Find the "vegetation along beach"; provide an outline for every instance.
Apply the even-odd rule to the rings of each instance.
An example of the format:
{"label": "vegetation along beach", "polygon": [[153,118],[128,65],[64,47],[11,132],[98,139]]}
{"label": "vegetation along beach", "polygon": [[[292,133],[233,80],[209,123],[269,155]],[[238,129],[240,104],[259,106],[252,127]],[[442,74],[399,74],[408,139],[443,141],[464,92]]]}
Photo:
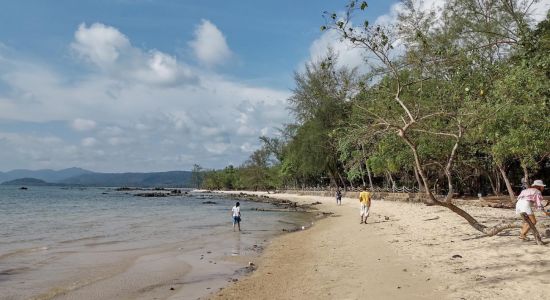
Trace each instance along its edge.
{"label": "vegetation along beach", "polygon": [[0,14],[0,108],[0,300],[29,299],[531,299],[550,299],[550,0],[230,1],[192,3],[187,1],[82,1],[77,5],[47,0],[40,4],[25,1],[2,4]]}

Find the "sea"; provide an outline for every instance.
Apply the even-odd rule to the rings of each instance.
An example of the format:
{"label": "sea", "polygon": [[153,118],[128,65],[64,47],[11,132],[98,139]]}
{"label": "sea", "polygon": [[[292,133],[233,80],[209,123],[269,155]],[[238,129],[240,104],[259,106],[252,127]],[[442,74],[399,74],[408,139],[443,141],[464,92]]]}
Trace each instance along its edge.
{"label": "sea", "polygon": [[133,195],[139,191],[120,191],[112,188],[80,187],[29,187],[25,190],[15,186],[0,186],[0,299],[172,299],[195,299],[203,297],[238,279],[241,275],[254,268],[254,260],[271,239],[282,233],[311,225],[315,218],[311,213],[283,211],[271,204],[241,200],[242,232],[233,232],[231,220],[231,209],[236,200],[216,193],[197,193],[185,190],[181,195],[165,197],[140,197]]}

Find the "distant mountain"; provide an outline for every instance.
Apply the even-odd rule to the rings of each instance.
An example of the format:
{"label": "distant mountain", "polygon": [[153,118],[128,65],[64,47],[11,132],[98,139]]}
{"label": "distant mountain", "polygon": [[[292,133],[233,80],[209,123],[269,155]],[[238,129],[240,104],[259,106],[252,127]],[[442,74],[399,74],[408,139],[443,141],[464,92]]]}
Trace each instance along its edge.
{"label": "distant mountain", "polygon": [[70,185],[97,186],[116,187],[121,187],[125,186],[130,187],[190,187],[191,171],[170,171],[168,172],[138,173],[94,173],[84,174],[72,177],[59,181],[59,183]]}
{"label": "distant mountain", "polygon": [[39,179],[33,178],[18,178],[20,179],[16,179],[9,181],[7,181],[0,184],[3,185],[7,185],[26,186],[47,186],[54,185],[56,184],[49,183]]}
{"label": "distant mountain", "polygon": [[23,178],[33,178],[42,180],[48,182],[59,182],[68,178],[85,174],[90,174],[94,172],[80,168],[72,167],[74,168],[70,168],[59,170],[44,169],[40,170],[28,170],[22,169],[14,170],[6,172],[0,172],[0,183],[3,182]]}

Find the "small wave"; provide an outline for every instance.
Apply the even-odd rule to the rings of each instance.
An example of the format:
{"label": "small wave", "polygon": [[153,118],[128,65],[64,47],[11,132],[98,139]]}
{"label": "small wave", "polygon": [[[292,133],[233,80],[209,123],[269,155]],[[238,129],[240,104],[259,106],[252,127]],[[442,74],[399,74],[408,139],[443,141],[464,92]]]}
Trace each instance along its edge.
{"label": "small wave", "polygon": [[107,241],[103,242],[89,243],[83,245],[89,247],[90,247],[106,245],[111,245],[121,243],[127,241],[121,240],[116,240],[112,241]]}
{"label": "small wave", "polygon": [[36,252],[41,251],[45,251],[49,249],[49,247],[45,246],[41,246],[43,247],[39,247],[27,248],[19,249],[0,255],[0,260],[19,255],[22,255]]}
{"label": "small wave", "polygon": [[61,244],[67,244],[79,242],[83,241],[99,239],[107,237],[108,236],[102,235],[98,235],[96,236],[84,237],[80,238],[67,240],[59,242]]}
{"label": "small wave", "polygon": [[1,278],[7,276],[11,276],[25,272],[31,269],[32,268],[26,267],[21,267],[19,268],[14,268],[10,269],[0,270],[0,281],[1,279]]}

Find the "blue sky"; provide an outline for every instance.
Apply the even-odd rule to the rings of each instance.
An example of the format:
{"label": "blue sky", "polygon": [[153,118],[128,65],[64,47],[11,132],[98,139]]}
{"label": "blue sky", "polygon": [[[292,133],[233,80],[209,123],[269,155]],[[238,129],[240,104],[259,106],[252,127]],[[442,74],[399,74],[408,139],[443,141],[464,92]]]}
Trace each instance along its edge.
{"label": "blue sky", "polygon": [[[337,11],[343,9],[347,1],[286,1],[256,1],[96,0],[92,1],[54,0],[28,1],[2,1],[0,12],[0,162],[0,172],[18,168],[63,168],[75,166],[98,171],[155,171],[190,169],[194,162],[208,168],[221,168],[228,164],[240,165],[259,145],[258,135],[276,135],[276,128],[293,120],[286,109],[286,102],[293,87],[293,73],[323,54],[329,45],[339,53],[341,64],[353,67],[362,65],[362,54],[340,42],[333,32],[320,33],[323,11]],[[368,17],[371,22],[387,22],[395,18],[396,1],[369,1]],[[441,4],[445,0],[429,0],[427,6]]]}
{"label": "blue sky", "polygon": [[[97,22],[114,27],[127,36],[135,46],[145,49],[155,49],[185,58],[189,54],[187,43],[193,39],[193,30],[204,18],[214,24],[223,32],[231,49],[235,54],[234,61],[220,69],[223,73],[237,78],[280,88],[287,88],[292,85],[292,72],[300,62],[308,57],[310,44],[320,35],[319,28],[323,22],[322,11],[342,10],[347,1],[255,1],[251,0],[233,1],[179,1],[115,0],[79,1],[69,0],[47,1],[21,1],[3,2],[0,17],[3,24],[0,28],[0,41],[22,55],[48,63],[64,72],[80,72],[82,66],[72,59],[67,51],[76,30],[81,23],[92,24]],[[367,14],[374,18],[389,11],[392,1],[373,1]]]}

